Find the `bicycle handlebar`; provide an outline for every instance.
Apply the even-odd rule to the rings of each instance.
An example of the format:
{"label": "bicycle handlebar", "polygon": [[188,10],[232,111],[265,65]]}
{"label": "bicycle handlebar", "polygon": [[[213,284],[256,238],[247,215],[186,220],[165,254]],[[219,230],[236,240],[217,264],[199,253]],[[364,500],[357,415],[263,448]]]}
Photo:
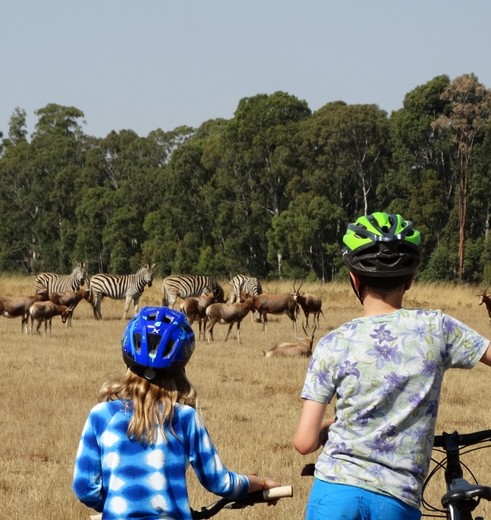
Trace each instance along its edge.
{"label": "bicycle handlebar", "polygon": [[[293,489],[291,485],[287,485],[258,491],[250,493],[242,498],[222,498],[213,504],[206,507],[202,507],[199,511],[191,510],[193,519],[208,519],[215,515],[221,510],[225,508],[230,509],[239,509],[259,503],[271,502],[281,498],[293,496]],[[90,520],[101,520],[102,514],[90,515]]]}
{"label": "bicycle handlebar", "polygon": [[458,434],[456,431],[451,434],[445,432],[441,435],[435,435],[434,440],[434,447],[446,447],[448,443],[449,437],[454,437],[454,438],[459,446],[467,446],[488,440],[491,440],[491,429],[486,430],[478,431],[466,434]]}
{"label": "bicycle handlebar", "polygon": [[230,509],[241,509],[255,504],[274,501],[280,498],[289,497],[293,496],[293,490],[291,485],[287,485],[258,491],[250,493],[242,498],[222,498],[213,504],[206,507],[202,507],[199,511],[192,510],[192,519],[208,519],[215,515],[221,510],[225,508]]}

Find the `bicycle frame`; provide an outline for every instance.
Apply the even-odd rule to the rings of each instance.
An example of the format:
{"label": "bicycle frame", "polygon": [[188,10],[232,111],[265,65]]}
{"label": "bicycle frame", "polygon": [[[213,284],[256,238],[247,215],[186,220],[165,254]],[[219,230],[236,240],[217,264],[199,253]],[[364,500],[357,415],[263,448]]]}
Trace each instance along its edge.
{"label": "bicycle frame", "polygon": [[[473,520],[472,512],[477,506],[481,498],[491,501],[491,487],[477,484],[472,484],[463,478],[463,472],[460,460],[460,448],[491,440],[491,430],[484,430],[467,434],[450,433],[445,432],[441,435],[435,436],[434,445],[435,448],[442,447],[446,455],[445,473],[446,491],[441,500],[442,505],[445,510],[447,520]],[[431,479],[431,473],[427,480]]]}

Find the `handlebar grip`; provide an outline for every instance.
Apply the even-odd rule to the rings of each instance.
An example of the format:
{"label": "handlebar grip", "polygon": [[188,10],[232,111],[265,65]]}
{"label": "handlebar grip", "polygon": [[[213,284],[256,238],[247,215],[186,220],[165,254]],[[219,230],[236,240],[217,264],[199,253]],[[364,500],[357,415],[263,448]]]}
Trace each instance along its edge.
{"label": "handlebar grip", "polygon": [[281,486],[263,490],[263,497],[265,501],[268,501],[280,498],[289,497],[293,497],[293,489],[291,485],[287,485],[285,486]]}

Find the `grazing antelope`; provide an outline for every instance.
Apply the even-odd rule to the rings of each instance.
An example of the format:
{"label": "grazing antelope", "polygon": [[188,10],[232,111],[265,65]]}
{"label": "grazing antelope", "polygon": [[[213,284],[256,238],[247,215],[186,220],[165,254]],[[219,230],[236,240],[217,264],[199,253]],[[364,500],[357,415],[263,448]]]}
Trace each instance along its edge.
{"label": "grazing antelope", "polygon": [[21,333],[25,331],[27,335],[28,331],[29,309],[33,303],[48,300],[48,292],[44,290],[32,296],[16,296],[0,297],[0,314],[7,318],[12,318],[21,317]]}
{"label": "grazing antelope", "polygon": [[297,290],[295,287],[295,281],[294,283],[293,289],[294,291],[294,298],[304,312],[306,328],[308,329],[309,325],[309,315],[313,313],[313,319],[315,327],[319,326],[319,321],[321,313],[324,316],[322,309],[322,301],[320,297],[316,295],[311,294],[307,294],[301,295],[300,290],[303,284],[303,281],[300,285]]}
{"label": "grazing antelope", "polygon": [[34,321],[37,321],[36,333],[40,333],[39,330],[43,321],[45,325],[44,330],[44,335],[47,336],[49,331],[49,335],[51,338],[52,320],[54,316],[61,316],[62,323],[65,323],[72,312],[72,309],[64,305],[57,305],[51,301],[46,301],[33,303],[29,309],[29,314],[31,318],[31,334]]}
{"label": "grazing antelope", "polygon": [[214,303],[207,307],[206,312],[208,324],[206,329],[208,333],[208,342],[213,341],[213,329],[216,323],[227,324],[229,325],[225,341],[226,343],[234,323],[237,323],[237,335],[238,343],[241,344],[240,335],[240,324],[243,319],[253,308],[253,298],[247,297],[245,301],[232,304],[220,303]]}
{"label": "grazing antelope", "polygon": [[81,300],[84,299],[88,302],[90,302],[90,291],[87,289],[81,288],[75,292],[71,290],[62,292],[49,292],[49,300],[58,305],[64,305],[71,308],[72,312],[66,321],[67,328],[71,327],[71,323],[73,315],[73,311]]}
{"label": "grazing antelope", "polygon": [[293,328],[295,332],[297,331],[296,316],[298,307],[294,297],[290,294],[273,295],[271,294],[262,294],[253,297],[253,303],[254,309],[260,313],[264,331],[266,330],[267,314],[273,314],[278,315],[286,313],[293,323]]}
{"label": "grazing antelope", "polygon": [[[231,288],[227,303],[236,303],[234,302],[239,301],[242,295],[249,296],[256,296],[263,293],[260,281],[257,278],[239,274],[230,279],[230,284]],[[261,322],[261,316],[256,310],[252,316],[252,321]]]}
{"label": "grazing antelope", "polygon": [[215,297],[212,293],[208,293],[202,296],[185,298],[183,302],[180,305],[180,311],[184,313],[188,318],[190,325],[192,325],[195,320],[198,320],[199,328],[199,334],[198,339],[205,338],[205,332],[207,319],[206,310],[211,304],[215,303]]}
{"label": "grazing antelope", "polygon": [[489,319],[491,322],[491,296],[487,294],[487,289],[486,289],[480,294],[477,295],[481,297],[480,298],[479,305],[485,304],[488,314]]}
{"label": "grazing antelope", "polygon": [[277,357],[310,357],[312,354],[315,330],[316,330],[316,326],[314,323],[314,328],[312,334],[309,336],[304,326],[302,326],[306,337],[296,342],[285,342],[276,344],[266,352],[264,354],[266,358]]}

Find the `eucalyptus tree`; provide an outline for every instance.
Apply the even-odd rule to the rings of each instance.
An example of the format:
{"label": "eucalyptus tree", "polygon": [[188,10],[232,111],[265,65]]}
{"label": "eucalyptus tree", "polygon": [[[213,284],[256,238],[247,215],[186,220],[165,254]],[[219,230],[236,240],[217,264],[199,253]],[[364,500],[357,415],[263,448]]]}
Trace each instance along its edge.
{"label": "eucalyptus tree", "polygon": [[[170,134],[157,130],[150,133],[148,137],[140,137],[133,130],[112,131],[104,138],[98,140],[87,154],[87,161],[83,173],[87,181],[86,187],[81,194],[79,229],[78,251],[88,250],[97,270],[126,274],[135,270],[147,259],[142,257],[147,235],[144,224],[148,214],[160,207],[162,201],[159,192],[160,181],[175,150],[191,131],[188,127],[183,127]],[[90,222],[99,222],[99,227],[91,233],[88,227]]]}
{"label": "eucalyptus tree", "polygon": [[[441,255],[451,248],[453,229],[450,217],[454,203],[455,179],[453,164],[454,145],[448,138],[435,132],[432,126],[436,118],[446,110],[447,102],[442,99],[442,95],[449,83],[449,77],[442,75],[434,78],[425,84],[417,87],[404,97],[403,108],[391,114],[390,123],[393,164],[384,177],[384,182],[380,183],[377,193],[381,206],[389,211],[401,213],[410,217],[421,231],[424,238],[425,263],[428,261],[434,249],[442,242]],[[453,276],[451,269],[444,277]],[[431,270],[438,274],[442,270]]]}
{"label": "eucalyptus tree", "polygon": [[[173,150],[169,161],[165,168],[160,171],[155,183],[155,195],[159,202],[145,217],[144,226],[146,233],[146,240],[144,244],[144,251],[151,261],[158,262],[158,271],[162,274],[181,272],[193,274],[214,274],[201,261],[203,251],[209,252],[214,246],[212,239],[212,231],[214,224],[214,208],[208,209],[205,191],[208,183],[213,174],[212,158],[204,159],[208,142],[212,143],[224,124],[223,120],[206,121],[199,129],[187,132],[186,137]],[[198,263],[203,270],[197,273]]]}
{"label": "eucalyptus tree", "polygon": [[313,196],[305,192],[290,202],[289,208],[273,218],[271,228],[267,234],[268,238],[268,254],[271,265],[276,265],[276,272],[269,273],[281,277],[299,278],[314,274],[315,278],[324,281],[332,280],[340,263],[339,229],[336,223],[347,219],[344,211],[324,196]]}
{"label": "eucalyptus tree", "polygon": [[272,218],[288,207],[289,199],[286,194],[286,186],[298,170],[298,159],[295,142],[298,122],[310,117],[310,110],[305,102],[283,92],[276,92],[270,95],[260,94],[240,101],[233,118],[228,123],[220,139],[220,160],[216,167],[212,182],[214,190],[220,196],[216,201],[216,233],[226,256],[235,260],[237,266],[257,276],[264,276],[268,270],[266,232],[270,227]]}
{"label": "eucalyptus tree", "polygon": [[310,191],[315,194],[324,195],[334,204],[346,210],[348,215],[352,216],[362,212],[366,213],[373,209],[376,204],[376,193],[377,185],[390,164],[390,145],[389,122],[386,112],[375,105],[348,105],[340,101],[326,105],[317,111],[301,125],[300,134],[301,138],[300,151],[304,165],[303,180],[298,178],[292,180],[289,187],[291,193]]}
{"label": "eucalyptus tree", "polygon": [[483,140],[485,132],[491,121],[491,91],[483,86],[474,74],[467,74],[458,77],[451,81],[442,94],[441,98],[448,103],[448,111],[442,114],[434,121],[433,128],[438,132],[448,136],[456,147],[456,160],[458,179],[457,201],[459,234],[458,247],[458,277],[462,280],[464,271],[464,253],[465,245],[469,196],[469,184],[472,173],[473,150],[476,144]]}
{"label": "eucalyptus tree", "polygon": [[76,238],[76,223],[75,210],[77,202],[75,183],[84,162],[85,137],[81,127],[83,112],[76,108],[53,104],[49,104],[35,111],[38,118],[29,147],[29,170],[26,181],[29,185],[29,191],[25,203],[31,211],[32,219],[23,225],[28,225],[32,235],[30,256],[36,259],[36,268],[61,272],[69,272],[74,264],[73,249]]}
{"label": "eucalyptus tree", "polygon": [[[3,141],[3,145],[7,147],[21,143],[27,142],[27,136],[28,132],[26,123],[27,119],[27,115],[25,110],[19,107],[16,107],[9,120],[9,126],[8,137]],[[1,133],[0,137],[2,137]]]}
{"label": "eucalyptus tree", "polygon": [[2,224],[0,228],[0,271],[16,271],[21,269],[30,273],[34,267],[35,257],[32,250],[33,237],[31,227],[38,209],[31,199],[32,179],[31,156],[31,147],[27,140],[25,112],[17,108],[10,119],[8,136],[3,141],[3,151],[0,161],[0,217]]}

